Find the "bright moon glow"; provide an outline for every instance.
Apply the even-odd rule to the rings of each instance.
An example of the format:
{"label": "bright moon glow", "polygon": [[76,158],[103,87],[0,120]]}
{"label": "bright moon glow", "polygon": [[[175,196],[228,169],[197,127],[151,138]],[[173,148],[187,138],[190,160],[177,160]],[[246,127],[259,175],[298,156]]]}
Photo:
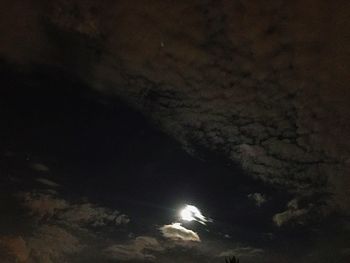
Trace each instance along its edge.
{"label": "bright moon glow", "polygon": [[186,205],[180,212],[180,216],[182,220],[187,221],[196,221],[200,223],[205,225],[208,221],[204,215],[203,217],[203,215],[198,208],[192,205]]}

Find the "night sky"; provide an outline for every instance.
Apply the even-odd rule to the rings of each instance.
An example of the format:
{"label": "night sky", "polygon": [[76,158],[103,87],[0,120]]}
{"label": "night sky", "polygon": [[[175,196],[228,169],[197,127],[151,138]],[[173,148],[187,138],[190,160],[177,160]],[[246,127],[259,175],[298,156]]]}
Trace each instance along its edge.
{"label": "night sky", "polygon": [[[257,2],[232,4],[227,1],[195,1],[176,3],[155,1],[150,4],[124,2],[100,4],[75,0],[49,4],[33,1],[24,4],[19,1],[5,1],[1,29],[7,37],[0,45],[0,224],[0,263],[21,263],[206,262],[223,262],[234,255],[243,263],[331,263],[347,263],[350,259],[349,175],[350,153],[348,92],[344,87],[347,64],[332,58],[328,64],[340,65],[335,86],[335,91],[329,90],[326,67],[312,68],[324,54],[321,48],[311,51],[300,39],[317,47],[328,47],[328,42],[317,34],[310,36],[308,32],[324,26],[324,3],[314,12],[305,11],[296,3],[288,13],[277,0],[263,5]],[[295,11],[309,28],[302,30],[294,19]],[[263,38],[257,32],[266,24],[269,33]],[[346,43],[339,28],[337,43]],[[231,8],[241,20],[224,13]],[[340,54],[346,45],[339,44],[340,50],[334,48],[333,54]],[[338,7],[334,7],[333,14],[344,15]],[[176,22],[178,13],[184,13],[182,22]],[[316,21],[309,24],[307,13]],[[18,11],[18,19],[10,15]],[[126,15],[119,18],[122,9]],[[281,41],[283,48],[275,47]]]}

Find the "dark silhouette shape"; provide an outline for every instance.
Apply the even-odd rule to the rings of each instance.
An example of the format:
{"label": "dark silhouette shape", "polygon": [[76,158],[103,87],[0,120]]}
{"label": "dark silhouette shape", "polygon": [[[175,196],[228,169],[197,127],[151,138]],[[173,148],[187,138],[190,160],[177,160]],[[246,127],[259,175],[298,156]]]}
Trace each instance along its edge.
{"label": "dark silhouette shape", "polygon": [[230,258],[225,258],[225,262],[228,263],[239,263],[239,259],[234,256],[230,257],[232,258],[228,257]]}

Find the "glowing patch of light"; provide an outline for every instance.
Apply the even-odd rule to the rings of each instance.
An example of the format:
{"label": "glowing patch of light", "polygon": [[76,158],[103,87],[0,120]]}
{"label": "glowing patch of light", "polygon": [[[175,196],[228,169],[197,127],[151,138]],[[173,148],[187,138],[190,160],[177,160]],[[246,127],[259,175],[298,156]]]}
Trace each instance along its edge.
{"label": "glowing patch of light", "polygon": [[196,221],[200,223],[205,225],[209,220],[204,216],[198,208],[192,205],[186,205],[180,212],[180,218],[185,221]]}

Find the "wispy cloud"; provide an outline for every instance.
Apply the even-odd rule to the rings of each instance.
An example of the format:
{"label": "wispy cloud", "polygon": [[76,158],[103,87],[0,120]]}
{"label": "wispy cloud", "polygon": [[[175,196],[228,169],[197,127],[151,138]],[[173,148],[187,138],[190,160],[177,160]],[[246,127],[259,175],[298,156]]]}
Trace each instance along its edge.
{"label": "wispy cloud", "polygon": [[36,178],[36,181],[47,186],[54,187],[59,187],[60,185],[48,179],[44,178]]}

